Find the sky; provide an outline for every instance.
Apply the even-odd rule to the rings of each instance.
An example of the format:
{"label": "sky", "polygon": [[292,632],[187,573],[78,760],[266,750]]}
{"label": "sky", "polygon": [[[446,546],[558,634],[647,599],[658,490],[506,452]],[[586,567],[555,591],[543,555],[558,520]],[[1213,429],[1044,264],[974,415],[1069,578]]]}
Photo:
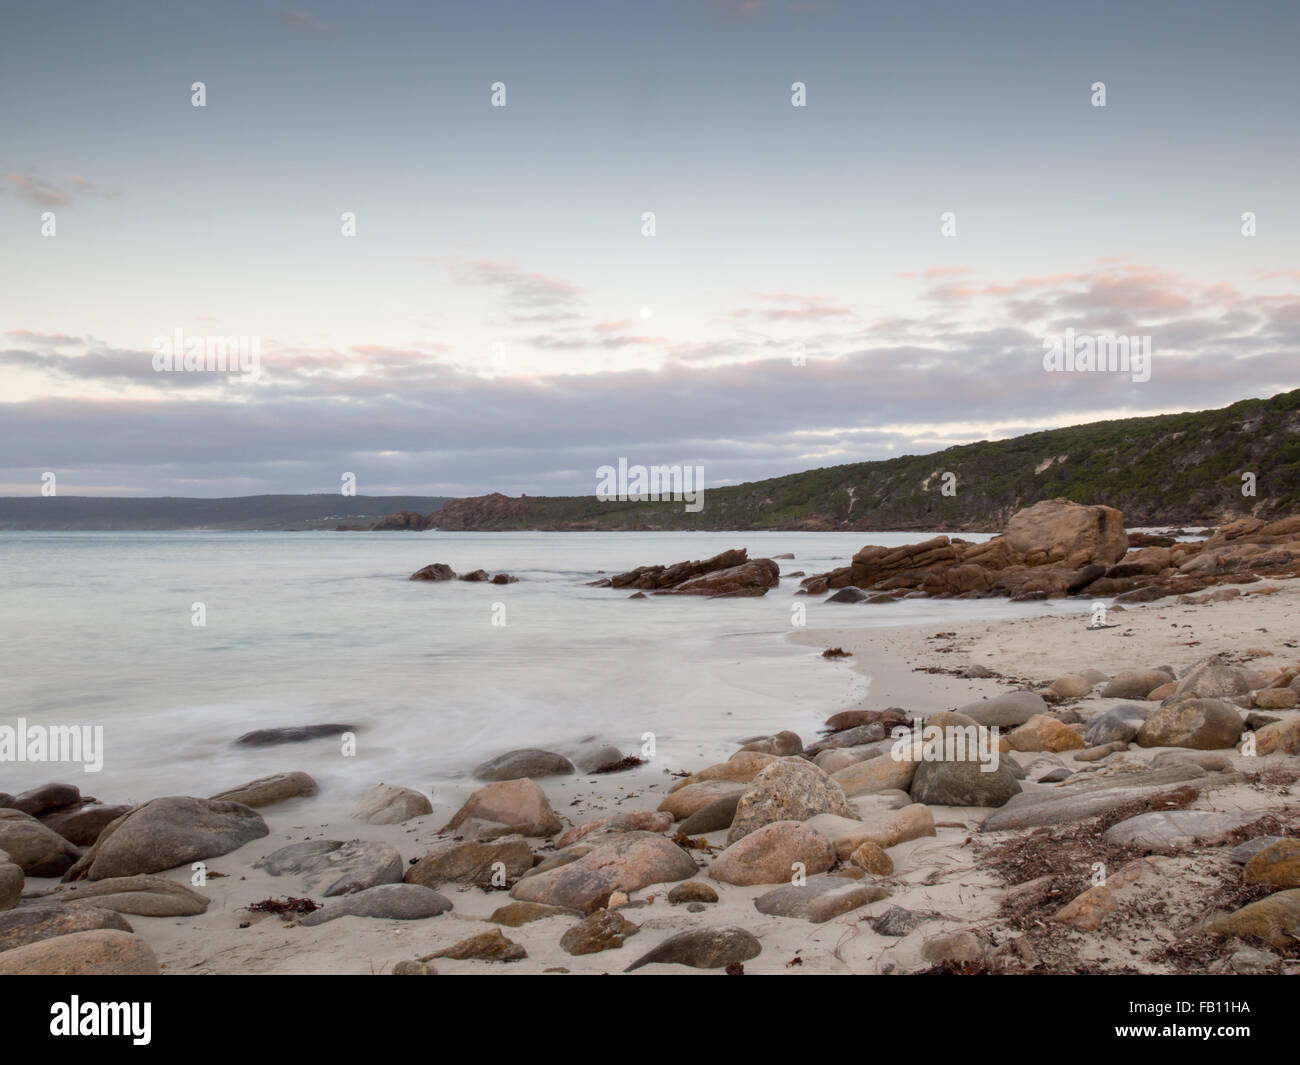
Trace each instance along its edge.
{"label": "sky", "polygon": [[[710,487],[1108,418],[1210,408],[1300,387],[1300,209],[1297,204],[1300,5],[1287,2],[1085,4],[716,0],[412,3],[78,3],[8,0],[0,7],[0,494],[37,495],[52,471],[60,494],[217,496],[335,491],[350,472],[360,494],[592,494],[602,464],[702,465]],[[1089,337],[1149,337],[1151,374],[1045,370],[1045,347],[1068,330]],[[180,330],[182,338],[243,337],[258,351],[257,372],[158,371],[155,356]]]}

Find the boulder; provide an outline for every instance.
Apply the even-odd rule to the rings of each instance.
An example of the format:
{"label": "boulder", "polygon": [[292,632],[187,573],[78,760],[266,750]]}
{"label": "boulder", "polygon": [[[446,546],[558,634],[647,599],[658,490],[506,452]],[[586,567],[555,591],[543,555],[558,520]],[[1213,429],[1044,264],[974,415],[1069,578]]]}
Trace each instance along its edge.
{"label": "boulder", "polygon": [[1243,880],[1249,884],[1263,884],[1275,890],[1300,888],[1300,839],[1284,838],[1263,848],[1246,862],[1243,872]]}
{"label": "boulder", "polygon": [[531,922],[552,917],[583,917],[583,911],[575,909],[531,902],[520,902],[516,901],[497,908],[486,920],[511,927],[518,927]]}
{"label": "boulder", "polygon": [[1146,670],[1128,670],[1120,672],[1103,687],[1100,693],[1102,698],[1126,699],[1145,699],[1151,691],[1174,680],[1170,674],[1161,670],[1144,669]]}
{"label": "boulder", "polygon": [[3,857],[6,852],[0,852],[0,911],[7,911],[17,906],[25,883],[25,876],[21,867]]}
{"label": "boulder", "polygon": [[919,762],[912,760],[899,760],[889,757],[866,760],[833,772],[832,777],[840,786],[847,797],[893,790],[909,791]]}
{"label": "boulder", "polygon": [[38,819],[48,813],[80,804],[81,800],[79,789],[75,785],[56,783],[51,783],[23,792],[6,805]]}
{"label": "boulder", "polygon": [[289,845],[275,851],[254,865],[271,876],[291,876],[300,878],[306,888],[313,891],[323,884],[325,897],[355,893],[378,885],[402,882],[405,869],[400,853],[388,844],[362,841],[312,840]]}
{"label": "boulder", "polygon": [[1203,699],[1231,698],[1249,693],[1250,686],[1242,670],[1230,665],[1222,655],[1214,655],[1203,660],[1191,669],[1177,684],[1174,694],[1192,694]]}
{"label": "boulder", "polygon": [[767,766],[778,760],[777,756],[762,752],[740,750],[725,762],[717,763],[677,781],[669,791],[675,792],[702,782],[720,780],[749,783]]}
{"label": "boulder", "polygon": [[854,813],[838,783],[812,763],[799,759],[783,759],[769,765],[760,772],[740,799],[727,838],[728,844],[732,844],[767,824],[790,821],[802,822],[817,814],[829,813],[852,818]]}
{"label": "boulder", "polygon": [[1020,556],[1026,565],[1058,564],[1077,569],[1091,564],[1114,565],[1128,552],[1128,540],[1120,510],[1104,506],[1085,506],[1063,499],[1053,499],[1040,502],[1019,511],[1008,520],[1004,533],[1008,546]]}
{"label": "boulder", "polygon": [[446,581],[455,579],[456,573],[445,563],[434,563],[425,566],[410,575],[409,580],[416,581]]}
{"label": "boulder", "polygon": [[825,872],[836,863],[836,851],[831,842],[815,830],[797,821],[779,820],[754,828],[729,845],[714,861],[708,872],[711,879],[738,885],[771,884],[789,881],[797,871],[809,874]]}
{"label": "boulder", "polygon": [[700,808],[680,822],[677,831],[688,836],[697,836],[724,829],[729,829],[735,817],[735,812],[745,790],[738,790]]}
{"label": "boulder", "polygon": [[622,814],[617,814],[566,829],[555,842],[556,850],[562,850],[589,836],[634,831],[664,832],[671,828],[673,821],[671,814],[664,812],[630,811]]}
{"label": "boulder", "polygon": [[[1300,942],[1300,889],[1291,889],[1277,892],[1247,905],[1230,914],[1221,915],[1207,922],[1206,930],[1211,934],[1258,938],[1277,948],[1289,948]],[[0,955],[1,964],[5,955]]]}
{"label": "boulder", "polygon": [[936,834],[933,816],[926,805],[915,803],[896,810],[884,810],[865,816],[860,822],[829,814],[816,816],[804,824],[831,842],[840,860],[849,860],[852,854],[866,842],[872,842],[884,850],[906,841]]}
{"label": "boulder", "polygon": [[407,869],[404,878],[407,883],[433,888],[452,882],[474,884],[484,887],[493,886],[493,877],[500,873],[508,880],[514,880],[533,867],[532,849],[522,837],[515,836],[488,842],[465,842],[450,840],[437,844],[422,858]]}
{"label": "boulder", "polygon": [[1094,684],[1086,678],[1076,674],[1068,674],[1058,678],[1049,686],[1049,690],[1055,694],[1067,699],[1080,698],[1089,694]]}
{"label": "boulder", "polygon": [[1189,788],[1198,790],[1208,783],[1208,774],[1199,767],[1191,765],[1172,765],[1156,770],[1133,772],[1062,784],[1048,790],[1014,796],[985,820],[982,831],[998,831],[1060,824],[1083,820],[1137,800],[1157,799],[1166,794],[1180,793]]}
{"label": "boulder", "polygon": [[26,876],[43,877],[61,876],[78,861],[81,852],[64,838],[31,816],[14,809],[0,809],[0,849],[8,853],[10,863],[17,866]]}
{"label": "boulder", "polygon": [[616,891],[633,892],[651,884],[678,881],[695,876],[699,869],[691,856],[663,836],[634,832],[596,848],[574,861],[520,880],[511,890],[511,897],[520,901],[537,902],[590,912]]}
{"label": "boulder", "polygon": [[0,953],[43,940],[91,930],[112,929],[130,933],[134,929],[118,912],[103,908],[85,907],[67,908],[55,906],[30,906],[0,914]]}
{"label": "boulder", "polygon": [[1087,746],[1098,746],[1114,743],[1122,743],[1126,745],[1134,739],[1142,725],[1153,712],[1153,707],[1126,703],[1112,707],[1090,719],[1085,730],[1083,739]]}
{"label": "boulder", "polygon": [[63,935],[34,942],[0,953],[0,975],[159,975],[160,970],[156,956],[143,940],[129,932],[108,928],[102,928]]}
{"label": "boulder", "polygon": [[1046,714],[1040,714],[1030,718],[1025,724],[1014,729],[1006,738],[1012,750],[1024,752],[1049,752],[1058,753],[1068,750],[1081,749],[1086,745],[1083,736],[1077,731],[1061,721]]}
{"label": "boulder", "polygon": [[822,923],[889,896],[888,890],[878,885],[861,883],[835,876],[815,876],[802,885],[788,884],[761,895],[754,900],[755,909],[764,914],[805,920],[811,923]]}
{"label": "boulder", "polygon": [[576,956],[592,954],[622,947],[626,939],[639,931],[639,927],[614,910],[605,909],[594,912],[566,931],[561,938],[560,945],[568,954]]}
{"label": "boulder", "polygon": [[865,841],[850,855],[850,863],[868,873],[878,876],[887,876],[892,874],[894,870],[894,864],[889,855],[877,844],[871,841]]}
{"label": "boulder", "polygon": [[748,782],[720,780],[707,780],[672,792],[663,799],[658,807],[659,811],[666,812],[679,820],[685,819],[718,801],[734,797],[738,805],[740,796],[749,790]]}
{"label": "boulder", "polygon": [[83,847],[93,846],[105,828],[116,819],[130,812],[133,807],[129,805],[106,805],[90,802],[82,805],[64,808],[41,816],[41,822],[76,846]]}
{"label": "boulder", "polygon": [[624,972],[629,972],[648,964],[680,964],[692,967],[714,969],[742,963],[758,956],[762,948],[757,938],[745,929],[732,926],[718,926],[683,932],[672,936],[633,962]]}
{"label": "boulder", "polygon": [[238,737],[234,743],[247,746],[266,746],[305,741],[312,739],[341,735],[357,731],[357,726],[331,723],[306,726],[284,727],[254,730]]}
{"label": "boulder", "polygon": [[[1046,713],[1049,708],[1044,699],[1033,691],[1016,691],[963,705],[956,712],[983,726],[997,726],[1001,728],[1012,728],[1024,724],[1036,715]],[[927,724],[932,723],[932,719],[927,719]]]}
{"label": "boulder", "polygon": [[320,790],[313,778],[305,772],[294,771],[276,774],[258,779],[212,796],[211,801],[239,803],[245,806],[256,808],[293,798],[313,796]]}
{"label": "boulder", "polygon": [[417,884],[407,883],[388,883],[368,888],[345,896],[306,915],[299,923],[303,926],[314,926],[347,916],[404,920],[419,920],[439,915],[452,909],[452,903],[438,892]]}
{"label": "boulder", "polygon": [[130,876],[72,883],[39,900],[40,904],[68,907],[88,907],[111,910],[119,913],[154,917],[193,916],[204,913],[210,904],[208,897],[184,884],[153,875]]}
{"label": "boulder", "polygon": [[700,880],[689,880],[677,885],[669,891],[667,898],[670,904],[675,905],[686,903],[716,903],[719,898],[717,891],[711,886]]}
{"label": "boulder", "polygon": [[256,839],[268,835],[269,831],[262,817],[249,807],[237,803],[182,796],[171,796],[150,800],[106,827],[90,850],[64,875],[64,879],[102,879],[158,872],[229,853]]}
{"label": "boulder", "polygon": [[1264,726],[1255,733],[1256,753],[1262,755],[1277,753],[1296,755],[1300,753],[1300,714],[1287,720],[1275,722]]}
{"label": "boulder", "polygon": [[471,817],[502,823],[510,826],[525,836],[546,837],[561,832],[562,826],[541,788],[528,778],[490,783],[474,792],[448,823],[444,831],[454,829]]}
{"label": "boulder", "polygon": [[480,764],[474,768],[473,775],[480,780],[503,781],[559,775],[570,775],[576,772],[574,765],[567,758],[553,752],[535,748],[526,748],[506,752]]}
{"label": "boulder", "polygon": [[1129,846],[1153,853],[1173,853],[1194,847],[1212,845],[1222,842],[1240,829],[1260,819],[1261,812],[1240,812],[1224,813],[1200,810],[1170,810],[1144,813],[1115,824],[1104,833],[1105,840],[1113,845]]}
{"label": "boulder", "polygon": [[711,597],[737,597],[760,596],[779,584],[779,565],[770,559],[753,559],[736,566],[698,576],[666,589],[659,589],[655,594],[666,595],[701,595]]}
{"label": "boulder", "polygon": [[414,789],[380,783],[364,795],[358,808],[352,813],[352,817],[361,822],[373,825],[387,825],[400,823],[433,813],[432,805],[427,797]]}
{"label": "boulder", "polygon": [[518,961],[528,956],[524,947],[504,936],[498,928],[469,937],[447,948],[434,952],[421,961],[436,958],[446,958],[456,960],[481,960],[505,962]]}
{"label": "boulder", "polygon": [[923,761],[919,764],[909,793],[914,802],[930,805],[985,807],[1001,807],[1012,797],[1021,793],[1022,789],[1009,759],[1000,759],[995,767],[985,771],[992,763],[975,760]]}
{"label": "boulder", "polygon": [[1245,729],[1242,718],[1232,706],[1219,700],[1196,698],[1162,706],[1149,717],[1139,730],[1134,742],[1143,747],[1182,747],[1201,750],[1215,750],[1235,747]]}

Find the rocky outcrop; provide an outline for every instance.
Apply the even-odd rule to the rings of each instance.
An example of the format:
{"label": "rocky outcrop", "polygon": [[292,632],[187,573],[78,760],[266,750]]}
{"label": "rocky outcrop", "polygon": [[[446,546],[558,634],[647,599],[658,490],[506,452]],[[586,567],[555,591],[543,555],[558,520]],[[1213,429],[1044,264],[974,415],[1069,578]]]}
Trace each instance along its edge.
{"label": "rocky outcrop", "polygon": [[616,588],[630,588],[664,594],[727,596],[761,595],[779,583],[779,566],[770,559],[749,559],[745,548],[726,551],[706,560],[687,561],[669,565],[648,565],[596,582],[600,586]]}
{"label": "rocky outcrop", "polygon": [[424,531],[430,529],[433,525],[433,516],[402,510],[386,516],[370,526],[370,531]]}

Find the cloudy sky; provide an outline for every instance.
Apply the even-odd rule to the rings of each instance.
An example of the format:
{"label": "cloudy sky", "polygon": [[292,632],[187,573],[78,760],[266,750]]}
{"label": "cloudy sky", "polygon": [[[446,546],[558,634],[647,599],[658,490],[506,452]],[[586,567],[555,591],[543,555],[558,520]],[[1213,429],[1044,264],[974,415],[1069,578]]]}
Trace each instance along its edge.
{"label": "cloudy sky", "polygon": [[[567,0],[560,2],[112,4],[6,0],[0,25],[0,494],[39,494],[43,472],[56,472],[60,494],[203,495],[333,491],[353,471],[361,494],[589,493],[604,463],[703,464],[710,486],[1112,417],[1206,408],[1300,386],[1300,209],[1297,204],[1300,9],[1294,3],[849,2],[845,0]],[[1151,336],[1152,376],[1044,372],[1044,339],[1065,332]],[[260,374],[154,371],[154,338],[183,335],[258,337]]]}

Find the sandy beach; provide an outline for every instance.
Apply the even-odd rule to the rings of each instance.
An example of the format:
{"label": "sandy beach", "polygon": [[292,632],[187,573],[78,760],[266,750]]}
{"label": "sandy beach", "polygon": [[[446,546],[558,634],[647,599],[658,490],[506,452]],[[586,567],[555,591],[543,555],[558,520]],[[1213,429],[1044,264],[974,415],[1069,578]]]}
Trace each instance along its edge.
{"label": "sandy beach", "polygon": [[[996,970],[1174,972],[1221,964],[1228,948],[1209,949],[1195,934],[1200,922],[1229,905],[1240,874],[1222,846],[1189,846],[1147,859],[1159,873],[1135,901],[1123,902],[1124,918],[1087,932],[1050,921],[1059,901],[1027,915],[1009,904],[1017,890],[1000,871],[990,845],[1015,837],[1021,861],[1076,866],[1083,888],[1101,829],[1092,821],[1067,840],[1023,842],[1038,830],[980,833],[991,808],[931,805],[934,831],[884,848],[894,868],[886,875],[856,874],[889,894],[820,923],[756,912],[754,900],[773,890],[773,883],[742,885],[710,880],[705,864],[726,847],[726,828],[703,835],[708,847],[690,851],[719,901],[689,908],[667,901],[674,883],[656,883],[631,893],[618,912],[639,928],[617,948],[573,956],[559,942],[579,917],[561,914],[506,928],[487,919],[511,900],[507,890],[448,881],[437,888],[453,906],[450,912],[418,921],[348,915],[310,928],[293,916],[253,913],[246,908],[260,900],[309,897],[328,908],[347,896],[322,898],[320,881],[295,875],[273,876],[254,865],[286,845],[325,840],[381,842],[394,846],[408,865],[459,833],[439,831],[481,782],[466,778],[461,790],[436,797],[432,813],[390,826],[318,818],[316,799],[299,797],[260,808],[270,834],[207,862],[206,913],[182,917],[125,916],[154,952],[164,973],[381,974],[496,927],[528,954],[511,962],[438,958],[430,963],[440,973],[618,973],[668,937],[695,929],[734,925],[756,936],[762,952],[744,963],[745,973],[909,973],[931,969],[937,956],[926,944],[956,942],[953,964],[960,964],[976,935],[980,963]],[[868,687],[860,709],[898,708],[920,718],[1019,688],[1043,689],[1056,678],[1091,668],[1112,677],[1124,670],[1169,666],[1179,674],[1213,653],[1260,670],[1300,662],[1293,619],[1300,613],[1300,586],[1271,582],[1249,586],[1240,597],[1201,605],[1163,601],[1111,613],[1112,628],[1089,630],[1087,614],[967,624],[934,632],[933,626],[855,627],[863,611],[890,607],[845,606],[843,627],[799,630],[790,639],[811,649],[841,648],[850,655],[823,663],[827,670],[855,670]],[[1047,769],[1065,768],[1076,782],[1141,772],[1153,762],[1217,765],[1184,806],[1195,810],[1268,814],[1293,831],[1300,822],[1300,800],[1289,790],[1295,758],[1129,746],[1098,761],[1075,761],[1081,750],[1003,753],[1026,770],[1025,792],[1047,791],[1059,785],[1033,782]],[[544,777],[538,782],[565,829],[623,813],[656,810],[682,774],[706,768],[653,761],[626,772]],[[886,790],[848,798],[855,815],[870,819],[912,803],[902,792]],[[872,922],[897,906],[924,920],[903,935],[880,935]],[[1096,688],[1067,704],[1084,721],[1117,701],[1099,697]],[[27,877],[23,906],[32,906],[59,881]],[[638,971],[702,974],[717,970],[653,963]],[[528,841],[541,858],[553,854],[555,837]],[[1283,950],[1279,968],[1296,972],[1300,959]],[[189,885],[190,871],[175,868],[160,875]],[[1166,950],[1181,942],[1193,942],[1203,956]],[[975,666],[995,676],[960,677]],[[285,770],[293,769],[293,749],[284,747]],[[842,859],[833,873],[853,869]],[[418,788],[419,781],[386,781]],[[802,734],[805,748],[819,737]]]}

